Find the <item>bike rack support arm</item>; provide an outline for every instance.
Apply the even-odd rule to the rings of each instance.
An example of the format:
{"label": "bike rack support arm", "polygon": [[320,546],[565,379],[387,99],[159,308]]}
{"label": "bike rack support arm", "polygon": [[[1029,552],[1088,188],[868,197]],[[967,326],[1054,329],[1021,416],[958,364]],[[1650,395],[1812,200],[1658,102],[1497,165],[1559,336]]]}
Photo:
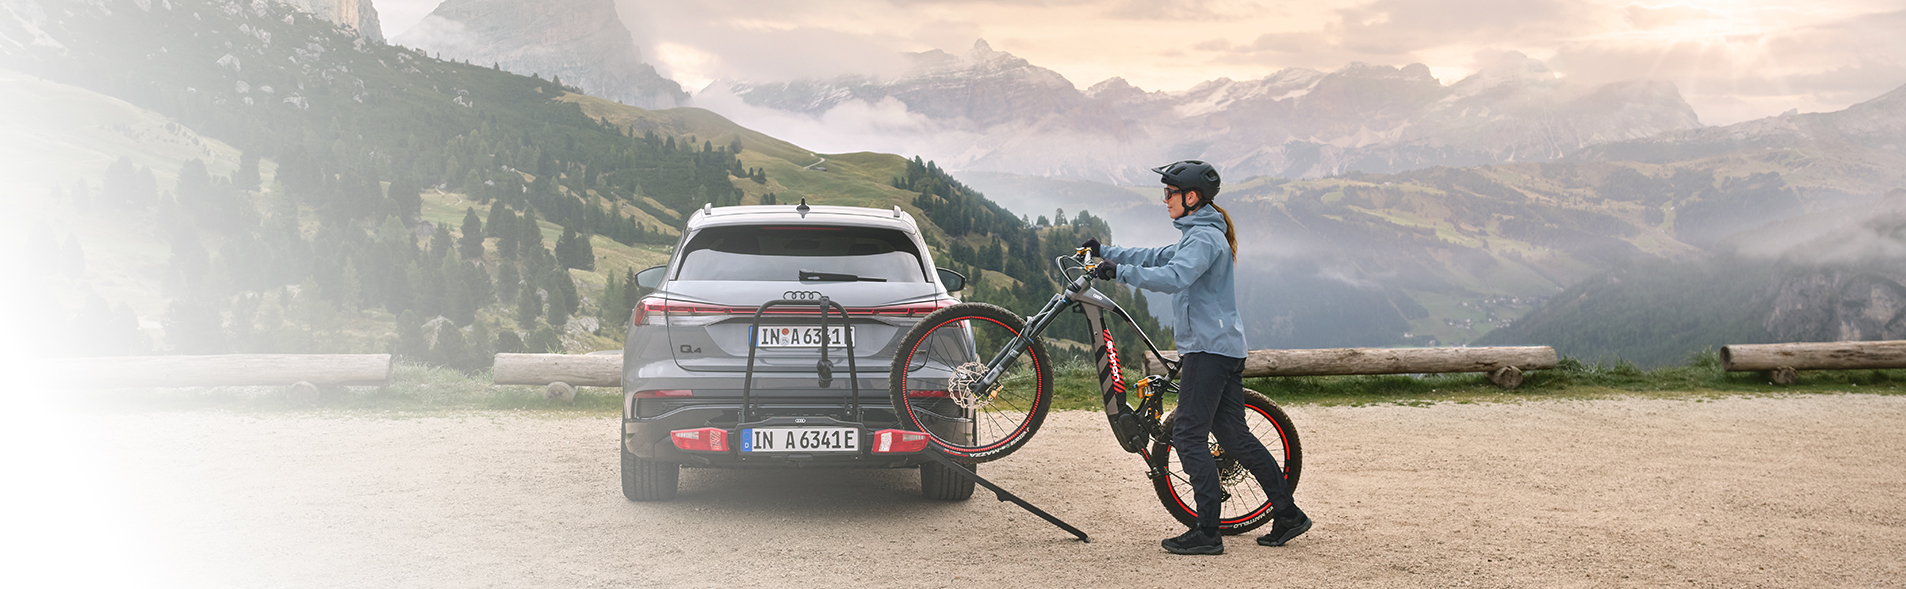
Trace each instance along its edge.
{"label": "bike rack support arm", "polygon": [[1033,505],[1021,498],[978,475],[973,471],[960,464],[937,450],[931,450],[926,453],[933,459],[954,472],[971,479],[982,486],[994,492],[998,501],[1011,502],[1069,533],[1083,542],[1090,542],[1089,535]]}

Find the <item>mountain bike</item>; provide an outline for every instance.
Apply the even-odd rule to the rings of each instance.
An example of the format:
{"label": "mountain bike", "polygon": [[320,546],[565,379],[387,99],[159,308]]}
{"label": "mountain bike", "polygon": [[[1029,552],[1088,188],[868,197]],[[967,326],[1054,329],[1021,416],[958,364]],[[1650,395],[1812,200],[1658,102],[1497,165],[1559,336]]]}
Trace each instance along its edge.
{"label": "mountain bike", "polygon": [[[1042,424],[1053,400],[1053,365],[1043,334],[1064,311],[1083,312],[1091,335],[1103,407],[1115,439],[1125,451],[1139,455],[1147,465],[1147,475],[1165,509],[1188,527],[1197,521],[1191,483],[1171,447],[1172,415],[1166,412],[1165,397],[1175,395],[1180,362],[1166,358],[1127,312],[1093,286],[1092,270],[1100,261],[1081,248],[1075,255],[1054,258],[1067,284],[1036,313],[1023,319],[1003,307],[977,302],[958,303],[929,314],[910,330],[895,355],[890,374],[890,394],[900,425],[928,434],[937,450],[967,464],[1001,459],[1027,444]],[[1212,439],[1210,443],[1224,492],[1221,532],[1235,535],[1258,527],[1271,520],[1270,502],[1252,475]],[[1246,424],[1284,468],[1287,484],[1294,491],[1301,475],[1302,457],[1298,435],[1287,414],[1262,394],[1245,389]],[[1129,324],[1166,374],[1145,376],[1128,386],[1107,319],[1108,314]]]}

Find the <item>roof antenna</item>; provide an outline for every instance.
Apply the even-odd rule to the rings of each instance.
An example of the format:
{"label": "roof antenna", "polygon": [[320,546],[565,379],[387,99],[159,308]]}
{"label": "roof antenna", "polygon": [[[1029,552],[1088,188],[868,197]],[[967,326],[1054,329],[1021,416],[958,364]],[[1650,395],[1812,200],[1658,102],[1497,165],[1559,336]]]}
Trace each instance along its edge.
{"label": "roof antenna", "polygon": [[796,212],[800,214],[803,218],[812,208],[807,204],[805,197],[802,197],[800,203],[795,208]]}

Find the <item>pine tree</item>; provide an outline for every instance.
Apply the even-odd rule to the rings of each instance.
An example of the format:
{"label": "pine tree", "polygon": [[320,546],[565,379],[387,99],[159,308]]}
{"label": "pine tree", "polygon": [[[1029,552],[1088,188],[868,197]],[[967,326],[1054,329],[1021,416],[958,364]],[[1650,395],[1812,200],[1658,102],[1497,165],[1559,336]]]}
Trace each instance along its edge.
{"label": "pine tree", "polygon": [[498,301],[507,304],[516,301],[522,282],[520,273],[515,263],[506,261],[501,264],[496,283],[496,297]]}
{"label": "pine tree", "polygon": [[520,289],[518,293],[516,319],[519,326],[525,330],[534,329],[543,314],[544,305],[535,288],[526,287]]}
{"label": "pine tree", "polygon": [[547,306],[547,313],[545,317],[545,321],[548,325],[561,327],[566,325],[571,315],[563,302],[554,299],[559,298],[557,292],[551,290],[550,294],[552,299]]}
{"label": "pine tree", "polygon": [[514,330],[504,330],[497,335],[495,347],[495,353],[521,353],[529,351],[521,337]]}
{"label": "pine tree", "polygon": [[459,239],[459,250],[465,260],[481,260],[484,253],[484,237],[482,231],[482,223],[472,207],[466,209],[466,214],[461,226],[461,235]]}
{"label": "pine tree", "polygon": [[593,272],[595,268],[595,256],[591,242],[591,234],[583,233],[577,243],[573,256],[577,264],[570,267]]}
{"label": "pine tree", "polygon": [[395,204],[400,218],[407,226],[413,224],[421,219],[421,207],[422,203],[421,190],[413,180],[406,176],[400,176],[393,179],[388,189],[389,200]]}
{"label": "pine tree", "polygon": [[621,326],[622,322],[627,321],[630,314],[623,292],[624,284],[612,274],[607,281],[598,309],[599,326],[598,335],[609,335],[618,334],[622,331]]}
{"label": "pine tree", "polygon": [[477,371],[492,367],[495,350],[496,337],[488,321],[477,321],[473,327],[471,335],[468,339],[467,357],[462,361],[459,367],[468,371]]}
{"label": "pine tree", "polygon": [[432,234],[429,252],[434,258],[441,259],[451,254],[454,242],[447,225],[438,224]]}
{"label": "pine tree", "polygon": [[566,316],[576,314],[580,307],[580,297],[573,279],[567,270],[560,268],[553,268],[551,272],[547,283],[550,288],[552,305],[560,302]]}
{"label": "pine tree", "polygon": [[559,265],[566,268],[578,268],[575,264],[575,252],[578,235],[573,228],[565,225],[563,234],[559,238],[554,247],[554,252]]}
{"label": "pine tree", "polygon": [[423,360],[429,348],[428,342],[425,338],[421,323],[414,312],[406,310],[398,315],[396,322],[397,340],[393,343],[390,353],[398,357]]}
{"label": "pine tree", "polygon": [[460,369],[469,359],[469,346],[461,329],[453,323],[449,322],[439,324],[436,345],[432,351],[432,356],[435,363],[443,366]]}

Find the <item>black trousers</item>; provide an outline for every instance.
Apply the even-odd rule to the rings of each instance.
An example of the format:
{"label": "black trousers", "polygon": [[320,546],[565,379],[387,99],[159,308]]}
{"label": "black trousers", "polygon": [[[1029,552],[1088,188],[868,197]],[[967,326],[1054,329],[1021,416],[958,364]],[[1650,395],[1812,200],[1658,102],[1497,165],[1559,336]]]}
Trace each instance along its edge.
{"label": "black trousers", "polygon": [[1206,441],[1213,435],[1226,454],[1250,471],[1262,487],[1277,519],[1288,520],[1300,515],[1277,460],[1247,428],[1241,375],[1244,359],[1206,353],[1183,354],[1177,407],[1171,441],[1193,486],[1200,528],[1214,532],[1219,526],[1223,493],[1214,458]]}

